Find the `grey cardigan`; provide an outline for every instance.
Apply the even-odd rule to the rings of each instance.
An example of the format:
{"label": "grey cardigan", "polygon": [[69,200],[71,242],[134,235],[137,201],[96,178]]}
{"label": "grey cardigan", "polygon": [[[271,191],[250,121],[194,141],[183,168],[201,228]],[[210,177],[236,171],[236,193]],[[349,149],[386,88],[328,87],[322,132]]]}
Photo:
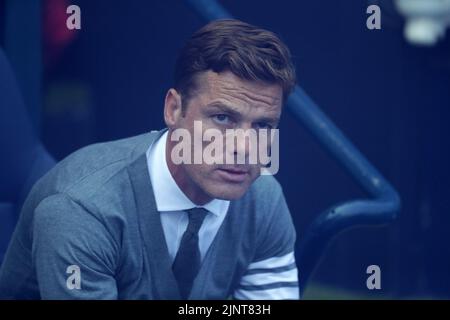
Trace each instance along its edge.
{"label": "grey cardigan", "polygon": [[[180,299],[176,281],[172,273],[170,260],[148,173],[145,152],[154,139],[160,136],[163,131],[153,131],[146,134],[116,141],[96,144],[80,149],[63,160],[35,184],[22,209],[20,218],[0,271],[0,299]],[[260,176],[241,199],[231,202],[227,215],[205,257],[189,298],[194,299],[227,299],[237,287],[249,264],[275,256],[281,256],[294,250],[295,232],[290,214],[279,183],[271,176]],[[79,286],[73,285],[73,268],[79,268]]]}

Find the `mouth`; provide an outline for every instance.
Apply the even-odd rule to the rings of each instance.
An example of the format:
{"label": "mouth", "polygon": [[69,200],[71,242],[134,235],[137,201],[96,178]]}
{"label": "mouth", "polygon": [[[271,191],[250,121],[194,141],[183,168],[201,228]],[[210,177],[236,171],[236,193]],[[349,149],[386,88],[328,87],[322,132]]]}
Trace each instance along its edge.
{"label": "mouth", "polygon": [[236,168],[218,168],[217,171],[220,177],[224,180],[235,183],[241,183],[245,181],[248,177],[250,173],[248,169]]}

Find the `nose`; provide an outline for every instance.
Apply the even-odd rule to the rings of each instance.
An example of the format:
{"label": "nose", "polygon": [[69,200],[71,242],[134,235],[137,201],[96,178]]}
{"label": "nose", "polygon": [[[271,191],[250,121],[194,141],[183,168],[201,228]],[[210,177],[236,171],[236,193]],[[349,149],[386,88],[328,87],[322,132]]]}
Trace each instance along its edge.
{"label": "nose", "polygon": [[[228,133],[226,138],[227,148],[227,155],[233,158],[233,164],[252,164],[249,160],[253,154],[256,149],[257,143],[257,138],[256,131],[249,127],[242,127],[235,129]],[[253,164],[256,163],[256,157],[253,161],[255,161]]]}
{"label": "nose", "polygon": [[242,156],[246,161],[248,157],[248,156],[250,152],[250,144],[249,140],[246,136],[246,135],[241,133],[241,131],[238,131],[237,135],[235,148],[234,153],[236,157]]}

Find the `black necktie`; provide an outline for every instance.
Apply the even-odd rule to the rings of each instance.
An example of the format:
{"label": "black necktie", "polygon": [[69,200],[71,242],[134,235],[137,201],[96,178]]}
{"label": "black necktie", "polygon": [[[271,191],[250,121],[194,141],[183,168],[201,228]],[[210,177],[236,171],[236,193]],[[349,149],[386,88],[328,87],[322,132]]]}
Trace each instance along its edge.
{"label": "black necktie", "polygon": [[189,223],[187,228],[182,237],[180,245],[172,267],[174,275],[178,283],[181,295],[183,299],[187,299],[192,288],[193,282],[200,268],[201,260],[199,248],[198,233],[204,219],[208,212],[205,208],[194,208],[187,211],[189,218]]}

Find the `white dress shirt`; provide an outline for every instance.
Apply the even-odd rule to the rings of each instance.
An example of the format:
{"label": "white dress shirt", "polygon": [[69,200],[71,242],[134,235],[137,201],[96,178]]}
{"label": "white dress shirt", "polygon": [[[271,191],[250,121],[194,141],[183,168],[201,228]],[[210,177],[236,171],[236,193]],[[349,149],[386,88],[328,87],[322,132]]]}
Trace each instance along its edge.
{"label": "white dress shirt", "polygon": [[[174,260],[180,244],[182,236],[188,226],[188,216],[185,210],[197,207],[181,190],[173,178],[169,170],[166,159],[166,144],[168,133],[167,131],[149,147],[146,153],[149,173],[157,208],[161,215],[161,221],[170,257]],[[239,299],[299,299],[299,293],[298,286],[294,285],[298,282],[298,275],[293,251],[285,255],[271,258],[249,264],[247,273],[242,277],[239,287],[235,290],[233,297]],[[201,207],[209,211],[199,231],[199,248],[202,260],[213,241],[226,215],[230,202],[224,200],[214,199]]]}
{"label": "white dress shirt", "polygon": [[[173,261],[179,248],[182,236],[187,228],[189,220],[185,210],[191,209],[197,207],[182,191],[178,186],[171,174],[167,165],[165,149],[168,134],[167,130],[147,151],[148,168],[153,189],[157,209],[161,215],[161,221],[169,253]],[[201,207],[209,211],[199,231],[199,248],[202,260],[214,239],[227,213],[229,205],[229,201],[214,199]]]}

